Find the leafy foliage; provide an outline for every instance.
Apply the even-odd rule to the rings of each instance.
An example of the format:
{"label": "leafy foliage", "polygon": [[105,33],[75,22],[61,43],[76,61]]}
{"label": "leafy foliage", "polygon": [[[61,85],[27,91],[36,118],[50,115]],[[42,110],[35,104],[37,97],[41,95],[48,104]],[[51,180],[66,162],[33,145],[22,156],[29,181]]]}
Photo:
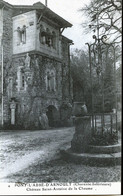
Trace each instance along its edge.
{"label": "leafy foliage", "polygon": [[118,138],[118,134],[115,132],[112,133],[108,131],[106,132],[102,135],[101,134],[99,135],[94,135],[91,140],[90,143],[92,145],[96,145],[99,146],[97,145],[101,146],[110,145],[117,144]]}
{"label": "leafy foliage", "polygon": [[90,72],[89,61],[88,57],[87,52],[80,50],[76,49],[73,53],[71,61],[71,67],[73,82],[73,95],[74,101],[85,101],[86,104],[89,111],[91,111],[92,105],[92,89],[90,88],[93,88],[93,100],[95,112],[101,112],[103,108],[102,107],[102,97],[104,93],[104,104],[105,112],[111,112],[112,110],[115,106],[115,80],[114,78],[115,74],[113,60],[113,55],[112,51],[109,51],[110,54],[107,58],[106,54],[104,55],[103,62],[103,79],[102,76],[98,76],[96,72],[96,68],[92,65],[92,76],[93,84],[91,87]]}
{"label": "leafy foliage", "polygon": [[91,96],[90,75],[89,67],[88,56],[87,52],[86,52],[82,50],[75,49],[73,52],[71,62],[71,71],[73,82],[73,97],[74,101],[85,101],[89,109],[91,107],[90,104],[91,100]]}

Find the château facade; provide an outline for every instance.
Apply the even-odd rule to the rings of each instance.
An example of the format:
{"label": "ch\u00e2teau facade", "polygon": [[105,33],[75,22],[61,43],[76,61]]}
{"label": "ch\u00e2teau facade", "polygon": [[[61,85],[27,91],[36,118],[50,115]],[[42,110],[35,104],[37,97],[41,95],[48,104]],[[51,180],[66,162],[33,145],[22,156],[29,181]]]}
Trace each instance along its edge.
{"label": "ch\u00e2teau facade", "polygon": [[72,86],[70,67],[70,46],[73,42],[62,35],[64,29],[72,26],[71,24],[56,14],[40,2],[38,2],[32,5],[11,5],[2,0],[0,3],[0,74],[1,72],[0,79],[1,80],[0,87],[0,123],[1,127],[10,128],[19,128],[30,129],[32,128],[36,129],[47,128],[42,123],[48,119],[49,127],[58,126],[65,126],[71,123]]}

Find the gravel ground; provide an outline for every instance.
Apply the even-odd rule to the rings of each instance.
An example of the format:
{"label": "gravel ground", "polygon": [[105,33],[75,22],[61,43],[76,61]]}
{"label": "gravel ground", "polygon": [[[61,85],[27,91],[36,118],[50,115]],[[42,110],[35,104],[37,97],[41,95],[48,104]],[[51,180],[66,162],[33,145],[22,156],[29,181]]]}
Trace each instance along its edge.
{"label": "gravel ground", "polygon": [[42,164],[39,163],[35,165],[30,167],[22,172],[13,176],[10,179],[11,182],[26,182],[30,183],[43,182],[120,182],[121,178],[121,168],[120,166],[108,167],[93,167],[87,166],[80,164],[71,163],[64,161],[60,158],[58,159],[49,161]]}
{"label": "gravel ground", "polygon": [[74,128],[63,128],[65,129],[60,129],[40,131],[34,131],[32,132],[28,131],[5,133],[0,133],[1,139],[1,153],[0,157],[1,165],[0,170],[1,168],[0,177],[1,177],[0,182],[23,182],[27,183],[46,182],[117,182],[121,180],[120,176],[121,176],[121,166],[103,167],[94,167],[78,164],[73,163],[62,160],[60,153],[60,149],[64,149],[70,147],[70,142],[73,136]]}

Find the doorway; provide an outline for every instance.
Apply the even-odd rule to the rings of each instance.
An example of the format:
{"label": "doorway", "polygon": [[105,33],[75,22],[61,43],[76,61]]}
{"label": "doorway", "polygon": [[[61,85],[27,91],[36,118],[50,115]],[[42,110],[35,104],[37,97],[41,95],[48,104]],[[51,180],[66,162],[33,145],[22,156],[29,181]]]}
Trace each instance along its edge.
{"label": "doorway", "polygon": [[49,105],[47,109],[47,110],[46,114],[48,118],[50,128],[51,127],[56,127],[57,125],[57,124],[59,117],[59,113],[56,108],[55,106],[51,105]]}

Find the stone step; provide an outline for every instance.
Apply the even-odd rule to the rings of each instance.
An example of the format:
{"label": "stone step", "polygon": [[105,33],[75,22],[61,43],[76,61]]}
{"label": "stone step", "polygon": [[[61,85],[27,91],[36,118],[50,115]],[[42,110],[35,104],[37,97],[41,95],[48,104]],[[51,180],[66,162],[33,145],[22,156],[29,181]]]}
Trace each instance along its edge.
{"label": "stone step", "polygon": [[100,167],[107,166],[120,165],[121,163],[121,152],[114,153],[108,154],[99,154],[83,153],[74,153],[70,150],[72,149],[67,149],[69,150],[62,150],[61,153],[62,157],[66,160],[69,160],[73,162],[81,164],[79,163],[81,163],[85,165],[98,166],[102,166]]}
{"label": "stone step", "polygon": [[121,151],[121,145],[119,142],[118,144],[105,146],[99,146],[89,145],[89,151],[90,153],[94,153],[105,154],[106,153],[107,154],[112,153],[116,153]]}

